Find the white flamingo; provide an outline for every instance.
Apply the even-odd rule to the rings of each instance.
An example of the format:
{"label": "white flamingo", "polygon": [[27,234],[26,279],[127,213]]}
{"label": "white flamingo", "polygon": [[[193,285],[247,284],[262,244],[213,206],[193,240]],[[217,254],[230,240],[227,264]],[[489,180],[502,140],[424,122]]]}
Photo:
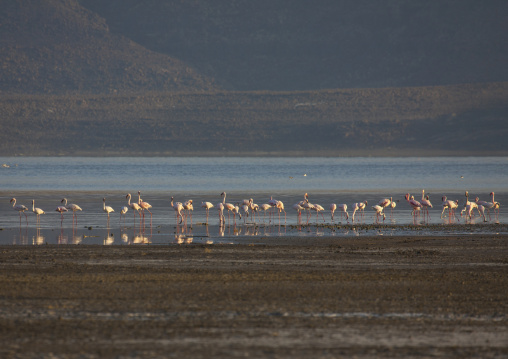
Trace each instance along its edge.
{"label": "white flamingo", "polygon": [[184,210],[186,213],[185,222],[185,226],[187,222],[187,216],[191,215],[190,216],[191,222],[191,228],[192,226],[192,213],[194,208],[193,207],[193,200],[189,200],[183,203],[183,205]]}
{"label": "white flamingo", "polygon": [[[318,204],[314,204],[312,209],[316,211],[316,223],[318,223],[319,217],[319,213],[322,212],[324,212],[324,208],[320,205]],[[323,222],[325,222],[324,216],[323,213],[320,214],[322,214]]]}
{"label": "white flamingo", "polygon": [[120,214],[120,223],[123,215],[124,217],[124,222],[125,220],[126,215],[125,217],[125,215],[128,211],[129,207],[125,206],[124,205],[121,209]]}
{"label": "white flamingo", "polygon": [[[183,211],[183,204],[180,202],[178,202],[174,203],[174,199],[175,198],[171,197],[171,206],[175,211],[176,218],[177,224],[181,224],[183,221],[183,217],[181,212]],[[180,222],[178,222],[178,217],[180,217]]]}
{"label": "white flamingo", "polygon": [[202,202],[201,205],[202,208],[205,208],[206,212],[206,224],[208,224],[209,210],[210,209],[214,207],[212,203],[210,202]]}
{"label": "white flamingo", "polygon": [[217,210],[218,208],[219,216],[219,225],[220,227],[225,226],[225,217],[223,212],[224,210],[224,206],[222,202],[219,202],[215,207]]}
{"label": "white flamingo", "polygon": [[42,209],[38,208],[36,208],[34,204],[34,200],[32,200],[32,211],[35,215],[36,213],[36,221],[38,225],[40,222],[40,215],[45,213]]}
{"label": "white flamingo", "polygon": [[450,220],[453,216],[455,219],[455,210],[458,206],[458,201],[456,201],[448,200],[446,196],[443,196],[442,199],[442,206],[443,210],[441,214],[441,218],[442,218],[445,210],[448,209],[449,214],[449,218]]}
{"label": "white flamingo", "polygon": [[244,223],[246,223],[246,219],[249,215],[250,203],[248,204],[243,204],[241,205],[241,209],[244,214]]}
{"label": "white flamingo", "polygon": [[397,201],[393,201],[390,203],[391,211],[391,217],[393,214],[393,209],[398,205],[396,204],[400,201],[398,199]]}
{"label": "white flamingo", "polygon": [[128,206],[133,210],[134,220],[134,225],[135,223],[135,217],[137,211],[141,221],[141,213],[140,215],[141,207],[136,203],[131,203],[131,195],[129,192],[126,196],[126,197],[128,200]]}
{"label": "white flamingo", "polygon": [[26,219],[26,223],[28,224],[27,216],[25,212],[26,211],[29,209],[26,206],[22,205],[16,205],[16,198],[12,198],[10,201],[11,204],[12,202],[12,206],[15,211],[18,211],[20,220],[20,226],[21,224],[21,213],[23,213],[25,215]]}
{"label": "white flamingo", "polygon": [[[265,204],[261,204],[258,208],[264,212],[263,222],[265,222],[266,216],[266,211],[268,211],[273,207],[270,204],[266,203]],[[271,221],[271,216],[270,216],[269,221]],[[270,215],[270,211],[269,214]]]}
{"label": "white flamingo", "polygon": [[239,210],[239,203],[237,203],[232,210],[232,212],[234,216],[234,224],[236,227],[236,215],[238,215],[240,220],[242,218],[241,214]]}
{"label": "white flamingo", "polygon": [[114,212],[114,209],[112,207],[108,206],[107,207],[105,203],[106,199],[104,197],[103,200],[103,210],[106,214],[107,213],[108,218],[108,222],[109,224],[110,214],[110,213]]}
{"label": "white flamingo", "polygon": [[337,205],[335,203],[331,203],[329,207],[331,214],[331,219],[333,222],[334,218],[334,213],[337,208]]}
{"label": "white flamingo", "polygon": [[430,216],[428,208],[433,208],[432,203],[431,204],[428,194],[425,198],[424,190],[422,188],[422,198],[420,202],[422,206],[422,210],[423,208],[426,212],[428,219],[429,220],[430,220]]}
{"label": "white flamingo", "polygon": [[[380,221],[379,220],[379,217],[382,216],[384,221],[386,217],[384,212],[383,212],[385,207],[382,206],[378,204],[379,205],[376,205],[372,206],[372,210],[373,208],[376,212],[376,222]],[[388,206],[387,204],[386,206]]]}
{"label": "white flamingo", "polygon": [[67,204],[67,199],[65,198],[64,197],[61,201],[61,203],[63,203],[65,208],[68,210],[72,211],[73,215],[73,225],[74,223],[74,218],[77,226],[77,216],[76,212],[78,211],[82,211],[81,207],[79,205],[71,203],[72,204]]}
{"label": "white flamingo", "polygon": [[339,210],[341,214],[341,218],[343,215],[346,220],[350,219],[349,218],[349,215],[347,211],[348,206],[346,205],[348,204],[338,204],[337,206],[338,212]]}

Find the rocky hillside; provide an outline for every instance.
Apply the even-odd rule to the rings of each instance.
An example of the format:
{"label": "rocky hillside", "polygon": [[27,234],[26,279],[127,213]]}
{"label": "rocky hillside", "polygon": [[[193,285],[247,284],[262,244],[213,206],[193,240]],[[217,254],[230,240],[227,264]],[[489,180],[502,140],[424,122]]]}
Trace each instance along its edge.
{"label": "rocky hillside", "polygon": [[67,94],[72,93],[110,93],[136,91],[194,91],[213,90],[215,86],[210,78],[203,76],[186,64],[174,58],[148,50],[124,36],[111,33],[105,20],[91,11],[84,8],[74,0],[32,0],[14,1],[7,0],[1,1],[0,24],[0,91],[6,93],[34,94],[39,93]]}

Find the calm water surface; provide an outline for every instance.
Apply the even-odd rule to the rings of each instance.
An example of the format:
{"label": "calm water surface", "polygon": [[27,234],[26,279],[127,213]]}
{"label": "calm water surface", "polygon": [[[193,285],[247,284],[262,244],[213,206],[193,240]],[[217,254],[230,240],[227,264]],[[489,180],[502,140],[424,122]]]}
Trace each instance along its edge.
{"label": "calm water surface", "polygon": [[[508,158],[502,157],[380,158],[139,158],[29,157],[0,157],[0,179],[0,244],[82,243],[87,244],[122,244],[145,243],[160,244],[190,242],[237,243],[243,241],[268,241],[272,236],[332,235],[343,236],[404,234],[415,233],[414,223],[409,206],[404,200],[404,194],[410,192],[419,200],[422,188],[429,194],[434,205],[430,220],[424,222],[420,219],[416,222],[418,234],[432,234],[492,232],[505,232],[504,224],[508,223],[508,213],[502,205],[499,217],[490,219],[486,225],[478,216],[471,226],[462,226],[464,219],[459,216],[455,222],[441,217],[441,195],[458,200],[461,209],[464,202],[464,191],[468,190],[472,197],[478,196],[483,200],[489,200],[489,193],[494,191],[498,202],[502,204],[508,202]],[[285,203],[287,214],[286,225],[278,226],[278,218],[269,225],[267,216],[263,223],[263,214],[254,222],[251,217],[238,220],[236,224],[220,229],[216,210],[210,210],[209,226],[205,226],[206,212],[200,207],[201,201],[221,202],[220,194],[227,190],[227,201],[233,204],[251,196],[256,204],[266,203],[271,195]],[[126,205],[125,193],[131,193],[136,201],[138,189],[142,191],[143,199],[153,204],[152,226],[148,215],[143,227],[135,220],[130,210],[125,221],[119,222],[120,208]],[[355,225],[336,215],[334,225],[341,224],[341,228],[328,228],[322,224],[332,224],[329,208],[330,203],[347,203],[351,210],[352,203],[366,200],[370,202],[363,219],[357,219]],[[305,192],[309,193],[311,203],[320,203],[325,209],[317,227],[315,213],[311,219],[312,227],[297,228],[297,216],[291,206],[302,199]],[[194,199],[193,226],[175,226],[174,211],[169,205],[171,195],[178,201]],[[24,216],[20,225],[19,215],[12,208],[8,201],[15,196],[19,203],[31,208],[31,200],[35,198],[36,206],[46,210],[38,226],[35,222],[35,214],[28,212],[28,226]],[[398,202],[394,211],[387,211],[387,220],[378,226],[371,206],[387,196]],[[64,196],[84,209],[78,213],[78,225],[72,226],[72,214],[66,213],[62,224],[60,214],[53,211]],[[115,209],[108,225],[106,215],[102,210],[102,197],[107,197],[107,204]]]}
{"label": "calm water surface", "polygon": [[271,192],[318,191],[322,192],[359,191],[390,191],[405,190],[452,191],[466,189],[476,192],[505,191],[508,185],[508,157],[451,157],[429,158],[138,158],[28,157],[0,157],[0,162],[11,167],[1,169],[2,191],[132,191],[139,188],[144,191],[202,193],[222,191],[255,192]]}

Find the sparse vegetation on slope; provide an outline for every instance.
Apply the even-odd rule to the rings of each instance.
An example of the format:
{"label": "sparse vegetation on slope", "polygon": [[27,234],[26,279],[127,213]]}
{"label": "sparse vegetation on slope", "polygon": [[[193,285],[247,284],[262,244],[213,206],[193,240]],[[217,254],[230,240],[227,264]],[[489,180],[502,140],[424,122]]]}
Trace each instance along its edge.
{"label": "sparse vegetation on slope", "polygon": [[103,154],[187,155],[211,153],[216,154],[281,154],[330,155],[433,154],[440,153],[497,154],[507,152],[506,138],[508,127],[503,120],[507,115],[508,83],[479,85],[463,85],[439,87],[335,90],[307,92],[280,92],[156,93],[147,93],[126,95],[32,96],[5,96],[0,101],[5,115],[1,119],[0,148],[3,154]]}

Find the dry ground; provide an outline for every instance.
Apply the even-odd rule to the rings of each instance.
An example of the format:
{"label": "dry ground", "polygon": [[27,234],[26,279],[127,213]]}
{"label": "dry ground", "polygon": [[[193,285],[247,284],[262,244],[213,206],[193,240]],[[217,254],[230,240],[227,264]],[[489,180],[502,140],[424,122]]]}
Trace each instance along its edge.
{"label": "dry ground", "polygon": [[318,238],[275,241],[273,245],[76,246],[0,246],[0,358],[62,357],[66,358],[157,357],[207,358],[212,357],[325,358],[348,357],[370,358],[381,357],[476,357],[481,358],[508,357],[508,236],[477,235],[464,237]]}

